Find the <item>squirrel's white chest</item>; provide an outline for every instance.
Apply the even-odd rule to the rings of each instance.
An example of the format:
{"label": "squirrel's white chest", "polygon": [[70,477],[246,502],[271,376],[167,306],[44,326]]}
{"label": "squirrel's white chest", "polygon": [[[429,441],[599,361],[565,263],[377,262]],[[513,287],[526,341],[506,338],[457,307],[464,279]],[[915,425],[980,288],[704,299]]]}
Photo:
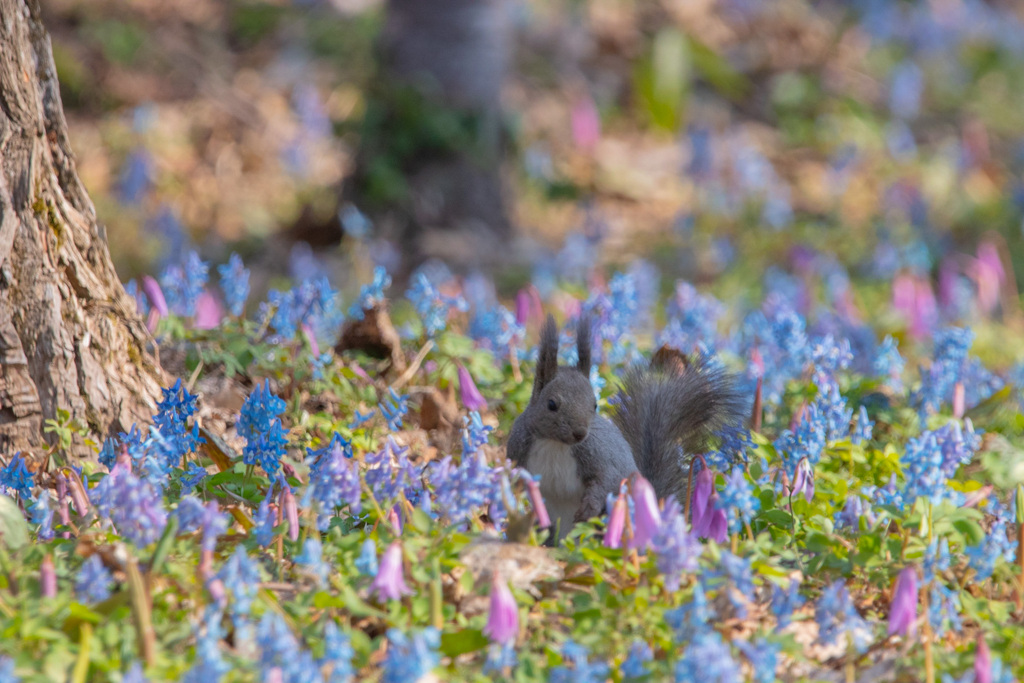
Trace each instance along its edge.
{"label": "squirrel's white chest", "polygon": [[584,490],[584,484],[578,472],[577,462],[572,453],[572,446],[551,439],[539,439],[533,442],[525,467],[531,474],[540,475],[540,489],[550,517],[556,525],[560,519],[563,536],[567,531],[582,501]]}

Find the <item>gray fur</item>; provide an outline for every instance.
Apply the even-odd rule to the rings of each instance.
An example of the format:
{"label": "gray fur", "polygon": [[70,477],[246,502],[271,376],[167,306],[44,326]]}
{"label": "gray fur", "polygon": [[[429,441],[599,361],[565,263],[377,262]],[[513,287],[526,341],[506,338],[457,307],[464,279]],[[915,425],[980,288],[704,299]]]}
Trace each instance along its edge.
{"label": "gray fur", "polygon": [[681,373],[672,373],[653,367],[633,367],[625,374],[617,413],[614,417],[615,424],[631,447],[639,470],[653,485],[660,499],[674,493],[681,500],[686,476],[679,448],[691,455],[705,450],[709,439],[716,431],[729,424],[737,424],[743,419],[746,401],[737,386],[733,376],[702,358],[697,358]]}
{"label": "gray fur", "polygon": [[[563,538],[574,523],[598,516],[603,512],[608,494],[618,491],[621,481],[638,471],[650,480],[660,498],[674,493],[679,497],[685,480],[678,446],[692,453],[701,450],[714,430],[742,418],[743,402],[731,376],[698,360],[682,373],[668,373],[659,368],[634,368],[627,372],[614,422],[596,414],[596,402],[589,378],[591,362],[590,320],[583,316],[577,331],[578,362],[576,367],[557,366],[558,338],[553,318],[549,315],[542,330],[537,373],[529,406],[513,423],[507,447],[508,456],[516,465],[541,476],[541,491]],[[575,469],[563,460],[567,451],[575,461]],[[571,522],[565,511],[575,509]],[[551,481],[551,477],[568,478],[562,481]]]}

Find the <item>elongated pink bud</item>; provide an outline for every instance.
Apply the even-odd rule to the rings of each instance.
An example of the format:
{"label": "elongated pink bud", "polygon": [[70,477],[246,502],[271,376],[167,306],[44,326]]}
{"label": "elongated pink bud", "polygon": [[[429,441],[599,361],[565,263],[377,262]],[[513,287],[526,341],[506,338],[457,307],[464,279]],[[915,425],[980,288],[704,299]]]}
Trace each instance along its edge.
{"label": "elongated pink bud", "polygon": [[77,474],[74,470],[66,469],[69,486],[70,496],[77,513],[80,517],[84,517],[89,511],[89,507],[88,498],[83,485]]}
{"label": "elongated pink bud", "polygon": [[401,542],[395,541],[386,550],[380,562],[378,572],[371,586],[371,593],[375,594],[382,599],[397,599],[413,593],[405,582]]}
{"label": "elongated pink bud", "polygon": [[396,536],[401,536],[403,529],[400,512],[400,508],[398,504],[396,504],[388,511],[388,521],[392,529]]}
{"label": "elongated pink bud", "polygon": [[490,609],[487,623],[482,631],[494,643],[503,644],[510,644],[515,642],[519,630],[518,609],[515,599],[506,581],[502,580],[496,571],[493,574],[490,601]]}
{"label": "elongated pink bud", "polygon": [[479,391],[472,377],[469,372],[462,364],[458,364],[458,374],[461,400],[466,409],[472,411],[482,411],[487,409],[487,402]]}
{"label": "elongated pink bud", "polygon": [[620,492],[614,504],[603,540],[603,544],[606,548],[617,549],[621,547],[622,537],[625,526],[625,520],[628,510],[628,504],[624,493]]}
{"label": "elongated pink bud", "polygon": [[[67,478],[59,470],[56,474],[56,490],[58,506],[58,512],[62,525],[67,529],[70,529],[70,517],[68,499],[68,485]],[[63,538],[68,539],[72,536],[70,530],[65,530],[62,534]]]}
{"label": "elongated pink bud", "polygon": [[916,625],[918,598],[916,570],[912,567],[906,567],[898,575],[890,609],[888,629],[889,635],[899,634],[913,636],[916,631]]}
{"label": "elongated pink bud", "polygon": [[298,513],[296,501],[294,495],[289,486],[285,485],[282,490],[281,498],[283,510],[288,523],[288,531],[289,539],[294,542],[298,540],[300,531]]}
{"label": "elongated pink bud", "polygon": [[691,525],[695,531],[701,528],[705,517],[710,510],[709,506],[709,502],[714,489],[714,476],[707,467],[703,467],[698,474],[693,489],[693,493],[691,501]]}
{"label": "elongated pink bud", "polygon": [[954,418],[959,419],[963,417],[965,410],[965,388],[963,382],[957,382],[954,387],[952,403],[953,414]]}
{"label": "elongated pink bud", "polygon": [[312,328],[306,324],[302,324],[302,330],[307,340],[310,345],[313,356],[318,357],[321,355],[319,346]]}
{"label": "elongated pink bud", "polygon": [[547,528],[551,526],[551,521],[544,502],[540,489],[539,481],[527,473],[524,473],[523,479],[527,488],[530,500],[536,514],[539,528]]}
{"label": "elongated pink bud", "polygon": [[984,638],[983,634],[979,632],[977,638],[976,652],[974,665],[975,675],[975,683],[992,683],[992,666],[990,650]]}
{"label": "elongated pink bud", "polygon": [[638,475],[633,484],[633,492],[635,522],[634,535],[629,544],[630,548],[644,549],[657,532],[661,524],[661,515],[654,489],[647,479]]}
{"label": "elongated pink bud", "polygon": [[57,581],[54,566],[51,555],[47,554],[44,558],[41,564],[40,573],[41,593],[43,598],[52,598],[56,596],[57,592]]}
{"label": "elongated pink bud", "polygon": [[163,292],[158,282],[149,275],[142,276],[142,289],[148,299],[153,310],[157,311],[160,316],[167,317],[169,310]]}

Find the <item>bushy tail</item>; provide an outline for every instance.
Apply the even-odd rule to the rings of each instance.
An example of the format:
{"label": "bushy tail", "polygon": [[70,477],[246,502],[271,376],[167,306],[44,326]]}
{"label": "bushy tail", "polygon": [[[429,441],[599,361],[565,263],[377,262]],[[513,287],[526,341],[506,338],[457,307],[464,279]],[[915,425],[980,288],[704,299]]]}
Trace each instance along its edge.
{"label": "bushy tail", "polygon": [[745,416],[748,400],[740,391],[735,376],[705,359],[686,360],[680,356],[668,357],[659,352],[649,367],[634,367],[626,372],[614,421],[631,448],[640,473],[652,483],[660,499],[674,493],[682,503],[687,473],[678,447],[688,456],[706,449],[710,437],[722,427],[739,424]]}

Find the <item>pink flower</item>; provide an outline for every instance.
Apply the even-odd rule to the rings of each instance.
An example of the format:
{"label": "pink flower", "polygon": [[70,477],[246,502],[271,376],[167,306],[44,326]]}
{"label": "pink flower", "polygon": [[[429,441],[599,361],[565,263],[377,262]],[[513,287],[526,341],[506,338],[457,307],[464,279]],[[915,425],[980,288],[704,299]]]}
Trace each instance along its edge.
{"label": "pink flower", "polygon": [[811,501],[814,495],[814,473],[808,459],[804,456],[797,464],[795,479],[793,487],[793,493],[798,494],[803,493],[807,503]]}
{"label": "pink flower", "polygon": [[691,505],[692,521],[692,530],[696,536],[711,539],[720,543],[725,540],[727,531],[727,519],[725,511],[717,508],[718,494],[714,487],[714,474],[705,466],[698,475],[694,488]]}
{"label": "pink flower", "polygon": [[405,584],[401,542],[395,541],[386,550],[380,562],[378,572],[371,586],[371,594],[375,594],[382,599],[399,599],[414,592]]}
{"label": "pink flower", "polygon": [[954,385],[954,389],[952,403],[953,416],[958,419],[963,417],[965,410],[965,388],[963,382],[958,382]]}
{"label": "pink flower", "polygon": [[462,364],[458,364],[458,374],[461,400],[466,409],[472,411],[481,411],[487,409],[487,402],[479,391],[472,377],[467,369]]}
{"label": "pink flower", "polygon": [[149,275],[142,276],[142,289],[149,301],[152,308],[161,316],[168,316],[169,310],[166,301],[159,283]]}
{"label": "pink flower", "polygon": [[530,499],[537,517],[538,525],[542,528],[546,528],[551,526],[551,521],[544,502],[540,489],[539,481],[529,474],[524,472],[523,477],[524,482],[527,488]]}
{"label": "pink flower", "polygon": [[57,581],[52,557],[48,554],[44,558],[41,564],[40,573],[41,593],[43,598],[52,598],[56,596],[57,592]]}
{"label": "pink flower", "polygon": [[[65,527],[69,529],[71,524],[68,500],[68,483],[67,479],[63,473],[59,471],[56,474],[56,491],[58,503],[58,510],[61,522]],[[70,538],[70,531],[65,531],[61,533],[64,538]]]}
{"label": "pink flower", "polygon": [[490,609],[487,623],[483,630],[484,634],[488,636],[492,642],[504,645],[514,643],[519,630],[518,611],[516,601],[506,582],[500,579],[498,573],[494,571],[492,581],[492,586],[490,598]]}
{"label": "pink flower", "polygon": [[396,536],[401,536],[403,529],[400,512],[402,510],[397,502],[388,512],[388,521],[391,526],[392,530]]}
{"label": "pink flower", "polygon": [[208,291],[204,290],[199,296],[196,303],[196,313],[194,323],[194,327],[201,330],[214,329],[219,326],[223,315],[223,310],[214,296]]}
{"label": "pink flower", "polygon": [[633,484],[633,496],[635,512],[635,521],[634,536],[628,547],[642,549],[646,548],[650,541],[657,532],[661,524],[661,515],[655,492],[651,484],[643,477],[638,475]]}
{"label": "pink flower", "polygon": [[624,492],[621,491],[614,504],[609,520],[603,540],[603,545],[608,548],[615,549],[620,548],[625,525],[625,520],[628,509],[628,506]]}
{"label": "pink flower", "polygon": [[297,541],[299,537],[299,521],[296,501],[290,486],[286,485],[282,488],[281,499],[281,505],[288,522],[289,538],[292,541]]}
{"label": "pink flower", "polygon": [[601,126],[599,114],[592,98],[588,95],[580,95],[575,101],[571,111],[571,120],[572,138],[575,145],[582,150],[589,152],[597,145],[601,134]]}
{"label": "pink flower", "polygon": [[897,579],[890,610],[888,631],[889,635],[897,634],[913,636],[916,631],[917,605],[918,598],[917,589],[917,577],[916,570],[909,565],[901,571]]}
{"label": "pink flower", "polygon": [[992,671],[991,654],[983,635],[979,632],[977,637],[976,656],[974,664],[975,676],[975,683],[992,683]]}
{"label": "pink flower", "polygon": [[1005,278],[1005,273],[998,249],[994,244],[988,241],[984,241],[978,246],[977,260],[972,263],[972,273],[978,289],[978,302],[983,311],[990,313],[998,306],[1000,295],[1000,288]]}

